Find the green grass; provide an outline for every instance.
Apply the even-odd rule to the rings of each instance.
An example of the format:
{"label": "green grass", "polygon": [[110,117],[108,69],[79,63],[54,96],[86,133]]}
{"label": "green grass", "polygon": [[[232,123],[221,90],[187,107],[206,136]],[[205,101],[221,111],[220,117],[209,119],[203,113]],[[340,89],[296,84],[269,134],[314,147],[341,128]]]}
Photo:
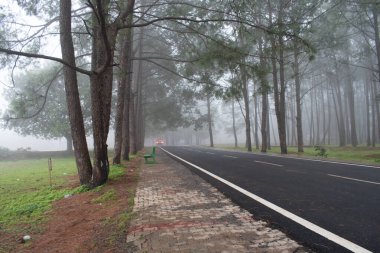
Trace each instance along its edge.
{"label": "green grass", "polygon": [[[354,162],[380,165],[380,148],[378,147],[374,148],[370,147],[359,146],[354,148],[350,146],[342,147],[330,146],[323,146],[326,150],[327,158],[323,158],[329,160],[338,160],[350,162]],[[313,147],[304,147],[304,153],[298,153],[298,147],[288,146],[288,154],[314,158],[322,158],[318,155],[318,151]],[[221,145],[216,147],[222,148],[242,151],[246,151],[246,148],[242,147],[235,148],[231,146]],[[280,147],[276,146],[267,151],[268,153],[281,154]],[[254,149],[253,152],[259,152],[259,150]]]}
{"label": "green grass", "polygon": [[125,168],[121,165],[112,165],[111,167],[110,165],[109,180],[115,180],[124,175],[125,175]]}
{"label": "green grass", "polygon": [[[70,158],[56,158],[52,160],[53,165],[52,176],[52,186],[50,187],[47,163],[47,159],[22,160],[16,161],[0,161],[0,230],[5,229],[17,229],[17,224],[25,224],[32,228],[45,219],[44,213],[50,209],[53,201],[63,198],[67,194],[76,194],[90,190],[87,186],[80,186],[73,189],[64,188],[64,185],[67,180],[66,175],[75,175],[77,171],[74,158]],[[125,174],[125,169],[121,166],[111,166],[109,177],[110,180],[115,180]],[[112,192],[108,192],[99,198],[100,202],[113,198]],[[94,191],[100,191],[103,187],[101,186],[91,190]]]}
{"label": "green grass", "polygon": [[115,190],[111,189],[112,190],[107,191],[100,196],[94,199],[93,202],[96,203],[104,203],[109,201],[116,200],[117,198],[117,192],[116,194]]}
{"label": "green grass", "polygon": [[75,161],[71,158],[59,158],[53,160],[52,183],[52,187],[50,187],[49,180],[49,175],[47,165],[47,159],[12,161],[6,161],[0,162],[0,200],[1,204],[0,213],[0,230],[11,225],[24,223],[29,224],[33,224],[40,221],[44,218],[42,214],[51,207],[51,203],[55,200],[62,198],[67,194],[72,194],[72,190],[61,188],[66,180],[64,176],[76,174]]}

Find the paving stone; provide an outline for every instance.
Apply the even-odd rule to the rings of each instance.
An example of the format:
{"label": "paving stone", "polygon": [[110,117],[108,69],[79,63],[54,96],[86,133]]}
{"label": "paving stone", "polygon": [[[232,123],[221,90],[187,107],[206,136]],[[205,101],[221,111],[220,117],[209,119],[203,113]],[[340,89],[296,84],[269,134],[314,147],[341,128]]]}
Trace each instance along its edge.
{"label": "paving stone", "polygon": [[262,252],[273,253],[277,252],[286,253],[301,251],[306,253],[310,252],[278,230],[269,228],[264,221],[255,220],[250,213],[233,203],[215,188],[185,167],[167,157],[162,151],[158,151],[157,163],[153,165],[145,165],[140,171],[140,179],[137,187],[134,210],[135,216],[130,225],[126,240],[131,245],[130,252],[168,252],[198,252],[229,252]]}

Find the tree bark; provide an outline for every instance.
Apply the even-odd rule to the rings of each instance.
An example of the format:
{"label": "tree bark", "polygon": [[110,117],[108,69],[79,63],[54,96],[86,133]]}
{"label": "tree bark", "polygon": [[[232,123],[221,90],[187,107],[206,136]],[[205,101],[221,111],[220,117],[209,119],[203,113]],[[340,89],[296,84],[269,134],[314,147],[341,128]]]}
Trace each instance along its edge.
{"label": "tree bark", "polygon": [[212,128],[212,123],[211,106],[211,96],[208,92],[207,97],[207,117],[208,127],[210,142],[210,147],[214,147],[213,133]]}
{"label": "tree bark", "polygon": [[65,137],[66,141],[66,152],[71,153],[73,152],[73,140],[71,134],[68,133]]}
{"label": "tree bark", "polygon": [[130,106],[133,101],[131,101],[131,96],[132,78],[133,72],[132,74],[133,66],[132,56],[133,42],[133,30],[131,30],[130,45],[128,53],[129,55],[129,59],[125,79],[126,77],[126,83],[124,100],[125,100],[124,104],[123,113],[123,130],[124,128],[123,135],[123,150],[122,154],[123,160],[129,160],[130,148]]}
{"label": "tree bark", "polygon": [[241,65],[240,68],[241,72],[242,86],[242,90],[244,102],[245,115],[244,119],[245,119],[246,139],[246,147],[248,151],[252,151],[251,131],[250,113],[249,104],[248,87],[248,83],[246,71],[245,66]]}
{"label": "tree bark", "polygon": [[[280,33],[278,40],[279,55],[280,89],[279,88],[279,83],[277,75],[277,64],[276,59],[277,59],[275,35],[271,35],[270,39],[271,43],[271,54],[273,82],[275,108],[277,121],[280,146],[282,154],[287,154],[286,137],[285,107],[285,83],[284,60],[284,46],[283,37]],[[278,22],[281,30],[283,28],[282,19],[282,9],[280,5],[280,7],[278,18]],[[269,14],[270,24],[272,24],[272,8],[269,0],[268,2],[269,6]]]}
{"label": "tree bark", "polygon": [[279,57],[280,79],[280,83],[279,104],[279,115],[278,122],[279,138],[280,142],[281,154],[287,154],[286,132],[286,116],[285,118],[286,113],[285,92],[286,92],[285,81],[285,74],[284,53],[284,49],[283,38],[284,37],[280,36],[279,41]]}
{"label": "tree bark", "polygon": [[319,104],[318,102],[319,100],[318,95],[318,91],[316,87],[314,90],[315,103],[315,107],[316,125],[315,143],[318,145],[320,145],[320,114],[318,108],[319,108]]}
{"label": "tree bark", "polygon": [[[143,133],[144,129],[143,124],[143,114],[142,97],[142,93],[144,82],[144,68],[142,60],[139,60],[138,65],[137,75],[137,79],[136,84],[137,82],[136,101],[136,114],[135,112],[136,120],[136,129],[135,134],[136,136],[134,137],[136,144],[136,149],[137,151],[142,149],[143,147]],[[142,26],[140,29],[139,44],[138,58],[142,58],[143,56],[144,44],[143,45],[144,35],[144,29]]]}
{"label": "tree bark", "polygon": [[261,124],[261,152],[267,152],[268,144],[268,140],[267,129],[269,124],[268,113],[268,91],[269,87],[267,79],[267,74],[266,72],[267,64],[264,57],[263,46],[263,42],[261,39],[259,43],[260,65],[261,69],[259,76],[258,75],[261,86],[262,102]]}
{"label": "tree bark", "polygon": [[314,102],[314,95],[311,93],[314,91],[311,91],[310,94],[311,94],[310,103],[310,130],[309,145],[313,145],[315,144],[314,141],[315,128],[314,125],[314,106],[313,108]]}
{"label": "tree bark", "polygon": [[118,82],[117,104],[116,108],[115,123],[115,136],[114,153],[113,164],[120,164],[121,160],[122,147],[123,139],[123,124],[124,118],[125,96],[127,83],[127,79],[129,76],[129,65],[131,61],[130,50],[131,52],[131,28],[126,31],[126,33],[122,39],[122,43],[120,57],[120,76]]}
{"label": "tree bark", "polygon": [[[78,87],[77,75],[75,71],[67,66],[63,66],[64,74],[64,80],[70,125],[72,140],[73,138],[74,151],[79,177],[80,183],[84,185],[90,185],[92,177],[92,169],[91,162],[88,150],[85,131],[82,112],[80,102]],[[75,56],[71,31],[71,0],[60,0],[60,35],[62,59],[74,67],[76,66],[75,60]]]}
{"label": "tree bark", "polygon": [[267,126],[268,120],[268,98],[267,91],[264,91],[263,89],[262,100],[262,108],[261,127],[261,138],[262,138],[261,152],[267,152],[267,148],[268,139],[267,132],[268,124]]}
{"label": "tree bark", "polygon": [[365,95],[364,93],[365,99],[365,105],[366,111],[365,109],[366,115],[366,143],[368,148],[371,144],[371,132],[370,127],[371,129],[370,120],[370,101],[369,103],[370,96],[371,96],[369,91],[370,83],[368,76],[368,74],[366,75],[365,86]]}
{"label": "tree bark", "polygon": [[377,134],[376,127],[376,112],[378,111],[377,108],[376,95],[375,90],[376,82],[373,82],[373,85],[371,85],[371,98],[372,104],[371,102],[372,112],[372,141],[371,146],[374,147],[376,146],[376,132]]}
{"label": "tree bark", "polygon": [[[348,82],[347,89],[347,95],[350,118],[350,125],[351,133],[350,137],[352,146],[355,147],[358,145],[358,141],[356,127],[355,107],[355,100],[353,84],[351,70],[349,65],[347,64],[347,73]],[[349,63],[349,59],[348,58],[346,62]]]}
{"label": "tree bark", "polygon": [[[243,97],[245,114],[244,116],[246,133],[246,146],[247,150],[251,152],[252,150],[251,129],[250,114],[249,103],[248,84],[248,80],[245,63],[245,56],[243,56],[242,62],[239,66],[241,77],[241,88]],[[244,38],[242,30],[242,25],[239,29],[238,34],[239,40],[239,44],[242,48],[244,45]]]}
{"label": "tree bark", "polygon": [[266,116],[267,122],[267,149],[270,150],[271,150],[271,133],[270,128],[271,124],[270,119],[270,110],[269,101],[268,92],[266,96],[267,104],[267,112]]}
{"label": "tree bark", "polygon": [[340,147],[346,146],[346,129],[344,119],[343,109],[342,104],[342,100],[340,86],[339,69],[336,60],[335,60],[336,80],[335,88],[336,92],[337,100],[337,108],[338,116],[339,144]]}
{"label": "tree bark", "polygon": [[[129,100],[130,84],[129,80],[131,79],[132,49],[132,28],[127,28],[122,38],[121,46],[120,59],[120,75],[118,85],[117,102],[117,106],[115,120],[115,138],[114,153],[113,164],[120,164],[121,156],[125,160],[129,160],[129,136],[125,134],[125,132],[129,133],[129,117],[128,110],[124,109],[127,107],[129,110]],[[126,10],[128,14],[125,21],[126,25],[132,25],[133,21],[133,16],[132,14],[135,2],[134,0],[127,0],[127,5]],[[126,123],[128,126],[127,128]]]}
{"label": "tree bark", "polygon": [[[375,36],[376,55],[377,59],[378,76],[378,80],[380,80],[380,37],[379,28],[378,15],[378,11],[379,3],[374,3],[372,6],[373,17],[373,21]],[[380,127],[379,125],[378,127]]]}
{"label": "tree bark", "polygon": [[256,94],[254,97],[254,130],[255,142],[255,146],[257,150],[260,148],[258,133],[258,107],[257,109],[258,105],[257,96]]}
{"label": "tree bark", "polygon": [[93,127],[94,148],[93,167],[93,186],[98,186],[103,184],[108,180],[109,168],[107,141],[109,129],[111,108],[112,90],[113,72],[112,61],[115,47],[117,32],[116,27],[111,25],[107,27],[105,23],[106,18],[104,12],[106,7],[102,5],[97,5],[96,10],[97,14],[93,13],[93,24],[92,62],[91,65],[93,75],[90,76],[92,117]]}
{"label": "tree bark", "polygon": [[236,130],[235,117],[235,103],[233,99],[232,102],[232,111],[233,127],[234,143],[235,144],[234,147],[237,148],[238,146],[238,142]]}
{"label": "tree bark", "polygon": [[135,111],[136,105],[136,91],[131,87],[130,97],[129,119],[130,131],[129,135],[130,141],[130,153],[135,155],[137,153],[136,136],[136,109]]}

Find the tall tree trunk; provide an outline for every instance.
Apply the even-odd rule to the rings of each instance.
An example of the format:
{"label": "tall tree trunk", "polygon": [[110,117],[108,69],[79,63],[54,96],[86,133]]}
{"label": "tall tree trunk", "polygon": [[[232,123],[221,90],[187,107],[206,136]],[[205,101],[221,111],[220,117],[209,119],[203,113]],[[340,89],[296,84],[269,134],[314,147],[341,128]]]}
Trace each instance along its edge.
{"label": "tall tree trunk", "polygon": [[244,118],[245,122],[246,138],[246,147],[248,151],[252,151],[251,131],[250,113],[249,104],[248,86],[248,82],[247,77],[245,66],[242,65],[240,66],[242,78],[242,84],[244,104],[245,113]]}
{"label": "tall tree trunk", "polygon": [[129,135],[130,141],[130,151],[132,154],[136,154],[137,152],[137,141],[135,137],[136,137],[136,97],[136,91],[133,87],[133,81],[132,84],[130,96],[130,106],[129,111],[130,131]]}
{"label": "tall tree trunk", "polygon": [[297,130],[296,123],[296,114],[295,109],[296,111],[295,105],[295,101],[293,98],[291,101],[291,112],[290,110],[291,118],[291,134],[292,136],[291,141],[291,145],[294,146],[296,145],[297,139],[296,128]]}
{"label": "tall tree trunk", "polygon": [[[376,98],[379,95],[377,91],[377,86],[380,80],[380,34],[379,30],[378,13],[379,3],[375,2],[372,7],[373,15],[373,20],[375,36],[376,53],[377,59],[377,69],[378,67],[377,76],[377,80],[374,87],[375,95]],[[377,113],[378,125],[377,123],[378,133],[379,138],[380,136],[380,117],[379,113]],[[376,111],[379,112],[378,101],[376,100],[373,102],[376,103],[375,108],[376,106]]]}
{"label": "tall tree trunk", "polygon": [[318,97],[318,91],[315,87],[314,91],[315,101],[315,108],[316,122],[316,126],[315,143],[318,145],[320,145],[320,116],[318,102],[319,98]]}
{"label": "tall tree trunk", "polygon": [[235,103],[233,99],[232,101],[232,111],[233,127],[234,143],[236,145],[234,145],[236,149],[238,146],[238,142],[236,129],[235,116]]}
{"label": "tall tree trunk", "polygon": [[[144,82],[144,71],[143,64],[142,60],[139,60],[138,65],[137,75],[137,79],[136,84],[137,82],[136,101],[136,128],[135,135],[136,149],[137,151],[142,149],[143,147],[143,141],[142,139],[144,127],[143,126],[143,118],[142,97],[142,93]],[[143,57],[144,43],[143,45],[144,35],[144,27],[140,28],[138,57],[141,58]]]}
{"label": "tall tree trunk", "polygon": [[378,95],[379,95],[377,86],[377,82],[374,82],[373,84],[374,98],[373,103],[375,104],[375,108],[377,123],[377,133],[378,139],[380,136],[380,111],[378,101]]}
{"label": "tall tree trunk", "polygon": [[[86,185],[90,185],[92,177],[92,167],[87,144],[82,111],[80,101],[78,88],[77,75],[75,71],[67,66],[63,66],[64,74],[64,80],[70,125],[72,140],[73,138],[74,151],[79,177],[80,183]],[[73,67],[76,67],[75,56],[71,31],[71,0],[60,0],[60,17],[59,21],[60,25],[60,36],[62,59]]]}
{"label": "tall tree trunk", "polygon": [[313,107],[314,101],[313,103],[314,97],[312,93],[314,91],[311,91],[310,94],[311,94],[310,105],[310,134],[309,143],[310,145],[314,145],[315,144],[314,141],[314,132],[315,134],[314,128],[315,130],[314,125],[314,112]]}
{"label": "tall tree trunk", "polygon": [[262,108],[261,127],[261,137],[262,139],[261,152],[267,152],[268,144],[267,146],[268,140],[267,132],[268,126],[268,96],[266,91],[264,92],[263,90],[262,99]]}
{"label": "tall tree trunk", "polygon": [[[373,23],[375,35],[375,41],[376,51],[378,74],[378,81],[380,81],[380,35],[379,30],[378,13],[379,3],[373,3],[372,7],[373,19]],[[378,126],[379,127],[380,129],[380,126]]]}
{"label": "tall tree trunk", "polygon": [[294,69],[295,81],[296,103],[296,118],[297,138],[297,142],[298,152],[303,153],[304,151],[303,135],[302,122],[302,118],[301,97],[301,86],[299,68],[299,50],[297,42],[294,42],[293,55],[294,53]]}
{"label": "tall tree trunk", "polygon": [[[244,107],[245,115],[244,115],[246,135],[246,147],[248,151],[252,151],[251,130],[250,112],[249,103],[248,79],[246,67],[245,57],[245,55],[242,60],[242,62],[239,66],[241,77],[241,86],[244,103]],[[242,48],[244,45],[244,38],[242,28],[244,27],[240,26],[238,33],[239,40],[239,44]]]}
{"label": "tall tree trunk", "polygon": [[371,144],[371,132],[370,127],[371,129],[370,120],[370,113],[371,109],[369,100],[370,98],[370,91],[369,93],[370,82],[368,79],[368,74],[367,74],[365,82],[365,95],[364,93],[366,109],[366,143],[368,148]]}
{"label": "tall tree trunk", "polygon": [[130,109],[132,101],[131,100],[132,77],[133,76],[132,72],[133,68],[132,51],[133,47],[133,30],[131,30],[131,41],[130,39],[131,46],[129,47],[129,51],[128,53],[130,57],[129,58],[128,65],[126,71],[126,83],[125,90],[123,114],[123,150],[122,154],[123,160],[129,160],[130,148]]}
{"label": "tall tree trunk", "polygon": [[[278,129],[279,138],[281,151],[282,154],[287,154],[286,137],[285,106],[285,83],[284,60],[284,43],[282,33],[278,37],[279,59],[278,58],[279,63],[280,81],[278,81],[277,74],[277,61],[276,63],[277,56],[276,49],[277,47],[274,34],[271,37],[271,53],[273,81],[274,95],[275,107]],[[282,18],[282,6],[280,6],[278,18],[278,22],[281,30],[283,29]],[[270,24],[272,24],[272,8],[269,0],[268,2],[269,6],[269,14]]]}
{"label": "tall tree trunk", "polygon": [[[130,129],[130,122],[129,117],[131,89],[132,83],[132,74],[133,62],[132,58],[133,44],[133,28],[129,28],[126,33],[129,37],[125,38],[128,40],[129,44],[128,48],[124,48],[124,53],[127,53],[127,60],[125,68],[123,66],[123,76],[125,84],[125,93],[123,98],[124,102],[123,110],[122,131],[122,151],[121,153],[123,160],[129,160],[130,146],[130,139],[129,135]],[[127,26],[133,24],[133,12],[135,1],[133,0],[128,0],[127,9],[127,13],[128,13],[126,21]],[[127,43],[127,41],[124,42]]]}
{"label": "tall tree trunk", "polygon": [[[123,139],[123,126],[123,122],[127,119],[129,115],[124,116],[124,111],[126,99],[126,89],[131,87],[127,87],[128,79],[131,74],[130,71],[132,46],[131,42],[132,36],[132,28],[128,28],[122,39],[121,47],[120,60],[120,76],[118,82],[117,105],[116,109],[115,122],[115,136],[114,153],[113,164],[120,164],[121,160]],[[133,19],[131,14],[128,18],[128,24],[131,24]],[[127,155],[126,160],[129,160],[129,155]]]}
{"label": "tall tree trunk", "polygon": [[[280,34],[279,39],[279,64],[280,80],[279,103],[279,117],[278,124],[279,136],[280,142],[281,154],[287,154],[286,131],[286,107],[285,94],[286,90],[285,81],[285,73],[284,50],[285,46],[284,43],[284,39],[282,34]],[[283,28],[284,30],[282,17],[284,8],[283,1],[280,1],[279,20],[278,20],[281,32]]]}
{"label": "tall tree trunk", "polygon": [[337,99],[337,106],[339,125],[339,146],[342,147],[346,145],[346,129],[344,119],[343,108],[342,103],[341,90],[340,86],[339,69],[336,61],[335,59],[336,78],[336,83],[335,87]]}
{"label": "tall tree trunk", "polygon": [[96,9],[97,14],[93,14],[93,24],[92,62],[91,64],[93,74],[90,76],[91,94],[91,102],[93,129],[94,146],[93,169],[93,186],[103,185],[108,180],[109,168],[107,140],[109,130],[112,94],[113,72],[112,61],[116,42],[117,30],[114,26],[107,26],[105,23],[106,17],[104,11],[107,7],[97,4]]}
{"label": "tall tree trunk", "polygon": [[[355,107],[355,103],[354,90],[350,66],[347,63],[347,73],[348,81],[347,90],[348,94],[347,94],[349,110],[350,117],[351,141],[352,146],[355,147],[358,145],[358,141],[357,134],[356,126]],[[349,62],[348,58],[346,62]]]}
{"label": "tall tree trunk", "polygon": [[73,151],[73,141],[72,137],[70,133],[69,133],[65,135],[66,143],[66,150],[68,153],[72,153]]}
{"label": "tall tree trunk", "polygon": [[254,129],[255,145],[256,149],[258,150],[260,147],[258,133],[258,120],[259,122],[258,115],[258,108],[257,93],[254,97]]}
{"label": "tall tree trunk", "polygon": [[268,134],[266,134],[271,132],[268,129],[269,121],[268,116],[269,112],[268,111],[268,93],[269,87],[267,79],[267,74],[265,70],[267,68],[267,64],[264,57],[263,46],[263,42],[264,41],[260,40],[259,45],[260,62],[260,66],[262,69],[259,74],[259,80],[261,85],[262,103],[261,125],[261,137],[262,143],[261,148],[261,152],[267,152],[268,144]]}
{"label": "tall tree trunk", "polygon": [[267,98],[267,112],[266,116],[267,122],[267,149],[270,150],[271,150],[271,133],[270,128],[271,124],[270,119],[270,110],[269,101],[268,92],[266,96]]}
{"label": "tall tree trunk", "polygon": [[208,92],[207,97],[207,119],[208,127],[210,142],[210,147],[214,147],[213,133],[212,128],[212,123],[211,106],[211,96]]}
{"label": "tall tree trunk", "polygon": [[327,132],[326,127],[326,116],[325,111],[326,113],[325,107],[326,109],[325,102],[325,97],[324,92],[321,88],[320,90],[320,95],[322,103],[321,104],[323,105],[321,105],[324,110],[320,110],[322,111],[322,139],[321,144],[325,145],[326,136]]}
{"label": "tall tree trunk", "polygon": [[90,81],[91,79],[91,91],[92,109],[93,132],[94,146],[93,169],[93,186],[103,185],[108,179],[109,167],[108,157],[107,150],[107,137],[105,133],[105,127],[103,123],[103,117],[102,117],[104,109],[100,101],[102,98],[100,88],[101,84],[98,75],[92,75]]}
{"label": "tall tree trunk", "polygon": [[331,143],[331,122],[332,114],[331,116],[332,112],[331,103],[329,96],[329,93],[327,93],[327,100],[328,116],[328,129],[327,140],[327,144],[330,145]]}
{"label": "tall tree trunk", "polygon": [[376,98],[375,87],[376,83],[374,81],[372,86],[371,84],[371,98],[372,104],[371,102],[372,110],[372,141],[371,146],[374,147],[375,147],[376,143],[376,132],[377,134],[376,127],[376,121],[377,105]]}

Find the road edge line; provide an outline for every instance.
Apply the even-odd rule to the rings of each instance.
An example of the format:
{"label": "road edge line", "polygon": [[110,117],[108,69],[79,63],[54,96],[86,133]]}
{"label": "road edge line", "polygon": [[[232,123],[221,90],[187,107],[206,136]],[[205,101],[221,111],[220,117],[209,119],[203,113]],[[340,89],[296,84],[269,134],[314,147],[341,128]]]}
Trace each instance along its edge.
{"label": "road edge line", "polygon": [[367,183],[376,185],[380,185],[380,183],[378,182],[371,181],[359,179],[348,177],[332,174],[327,174],[327,175],[332,177],[344,179],[354,181]]}
{"label": "road edge line", "polygon": [[372,253],[372,252],[356,244],[333,233],[321,227],[298,216],[270,202],[242,188],[214,174],[198,166],[187,161],[182,158],[175,155],[161,147],[160,148],[161,150],[173,157],[189,165],[202,172],[223,183],[252,199],[288,218],[306,228],[337,244],[353,252],[360,253]]}
{"label": "road edge line", "polygon": [[[226,151],[228,152],[239,153],[255,155],[262,156],[276,157],[280,158],[291,159],[301,160],[317,162],[326,163],[336,164],[352,166],[364,167],[380,169],[380,166],[374,165],[365,164],[357,163],[343,162],[328,160],[315,159],[306,157],[297,157],[284,155],[278,154],[274,154],[255,152],[241,151],[235,150],[216,148],[212,148],[213,151],[214,150]],[[207,149],[212,149],[208,147],[207,147],[201,147]]]}

